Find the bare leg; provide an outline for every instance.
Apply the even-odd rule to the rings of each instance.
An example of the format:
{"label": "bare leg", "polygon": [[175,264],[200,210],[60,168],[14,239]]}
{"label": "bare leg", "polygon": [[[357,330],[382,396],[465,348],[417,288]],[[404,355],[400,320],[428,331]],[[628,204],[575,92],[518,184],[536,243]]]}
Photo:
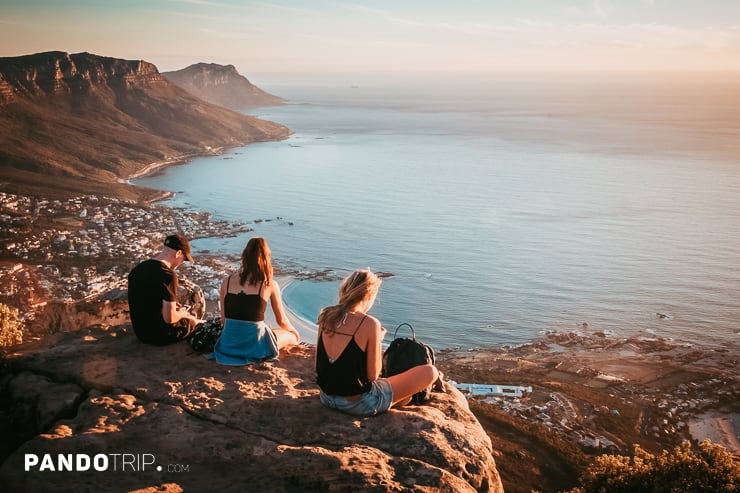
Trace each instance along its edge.
{"label": "bare leg", "polygon": [[298,344],[298,340],[294,333],[280,328],[275,328],[277,329],[272,329],[277,341],[278,348],[282,348],[286,346]]}
{"label": "bare leg", "polygon": [[413,395],[431,385],[438,378],[438,372],[435,366],[429,365],[421,365],[410,369],[405,372],[387,378],[393,389],[393,401],[392,406],[407,404]]}

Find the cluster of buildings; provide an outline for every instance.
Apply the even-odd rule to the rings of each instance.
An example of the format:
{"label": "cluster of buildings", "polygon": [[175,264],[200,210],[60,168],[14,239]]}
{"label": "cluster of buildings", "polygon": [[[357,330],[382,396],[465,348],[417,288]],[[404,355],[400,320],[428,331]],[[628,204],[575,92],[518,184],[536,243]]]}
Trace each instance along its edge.
{"label": "cluster of buildings", "polygon": [[[89,195],[53,200],[0,192],[0,301],[25,313],[34,310],[51,300],[72,302],[86,299],[125,285],[126,275],[134,264],[159,250],[166,235],[178,230],[190,238],[218,237],[251,231],[245,224],[213,220],[209,214],[157,206],[143,206],[131,201]],[[208,265],[197,265],[191,272],[194,282],[205,282],[206,286],[214,284],[213,277],[221,278],[223,271]],[[212,286],[205,294],[213,296]]]}
{"label": "cluster of buildings", "polygon": [[[561,392],[547,391],[539,388],[533,392],[532,387],[498,385],[464,384],[452,383],[470,398],[474,398],[495,406],[510,415],[533,422],[539,422],[552,431],[560,434],[588,449],[593,449],[605,452],[615,452],[628,449],[632,444],[622,442],[620,438],[609,433],[596,431],[601,428],[593,425],[593,419],[599,416],[619,419],[620,411],[603,405],[587,405],[573,400]],[[613,387],[614,395],[619,394],[625,405],[641,408],[640,431],[643,436],[670,442],[690,438],[689,421],[707,410],[717,409],[737,401],[740,393],[735,382],[730,379],[716,377],[700,383],[683,383],[669,389],[651,389],[621,381]]]}
{"label": "cluster of buildings", "polygon": [[130,201],[86,195],[64,200],[49,200],[0,192],[0,225],[5,231],[0,240],[3,247],[4,257],[14,257],[24,261],[38,261],[83,260],[87,258],[104,259],[131,259],[142,258],[161,246],[161,241],[170,232],[179,231],[191,238],[210,237],[249,231],[244,225],[212,220],[209,214],[155,206],[142,206]]}
{"label": "cluster of buildings", "polygon": [[507,414],[528,420],[540,422],[553,431],[559,432],[586,448],[598,449],[606,451],[617,451],[619,448],[615,442],[605,436],[589,430],[582,425],[583,420],[579,413],[577,408],[566,395],[558,392],[549,392],[546,398],[532,398],[533,387],[529,386],[524,387],[519,386],[463,384],[456,384],[456,387],[471,398],[477,398],[482,401],[496,406]]}

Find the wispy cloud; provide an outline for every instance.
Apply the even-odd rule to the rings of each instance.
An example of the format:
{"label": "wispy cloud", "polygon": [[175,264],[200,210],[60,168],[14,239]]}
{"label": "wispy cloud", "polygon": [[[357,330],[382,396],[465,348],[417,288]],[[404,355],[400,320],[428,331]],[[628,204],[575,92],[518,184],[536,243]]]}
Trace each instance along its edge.
{"label": "wispy cloud", "polygon": [[313,15],[316,13],[312,10],[278,4],[266,2],[260,2],[250,2],[249,5],[270,9],[276,10],[289,13],[301,15]]}
{"label": "wispy cloud", "polygon": [[375,38],[368,39],[366,38],[356,38],[310,34],[308,33],[296,33],[295,36],[300,38],[313,40],[332,45],[339,46],[352,46],[370,48],[430,48],[434,46],[432,43],[417,41],[410,41],[390,40]]}
{"label": "wispy cloud", "polygon": [[229,23],[240,22],[241,19],[224,14],[218,15],[212,15],[193,12],[186,12],[174,10],[172,11],[150,11],[154,14],[177,17],[195,20],[196,21],[211,21],[219,23]]}
{"label": "wispy cloud", "polygon": [[719,51],[740,41],[740,30],[733,28],[705,28],[691,29],[671,25],[657,24],[640,24],[618,25],[585,24],[578,26],[573,29],[584,39],[604,45],[619,46],[635,49],[672,50],[688,49],[710,51]]}
{"label": "wispy cloud", "polygon": [[[591,49],[597,49],[601,47],[643,50],[668,50],[689,49],[709,51],[720,51],[740,43],[740,27],[704,27],[690,28],[673,25],[654,23],[611,24],[607,23],[557,23],[527,18],[507,23],[466,22],[462,21],[452,22],[423,21],[418,18],[403,18],[384,10],[353,4],[342,6],[347,10],[375,16],[399,26],[426,32],[428,38],[433,38],[433,32],[457,33],[463,36],[505,40],[530,46],[581,46]],[[594,0],[592,6],[595,12],[600,18],[605,19],[615,10],[610,0]]]}
{"label": "wispy cloud", "polygon": [[223,30],[219,30],[202,27],[197,29],[197,31],[208,36],[210,38],[221,39],[225,40],[238,41],[253,39],[260,37],[259,33],[255,32],[255,30],[243,31]]}
{"label": "wispy cloud", "polygon": [[167,0],[168,2],[176,4],[180,4],[197,5],[216,8],[231,7],[235,7],[235,5],[227,3],[220,2],[209,0]]}
{"label": "wispy cloud", "polygon": [[257,1],[240,2],[233,3],[214,0],[165,0],[174,4],[183,4],[222,9],[227,8],[232,10],[253,11],[260,9],[274,10],[297,15],[313,15],[316,13],[312,10],[289,6],[276,3]]}
{"label": "wispy cloud", "polygon": [[16,20],[6,19],[8,18],[0,18],[0,24],[7,25],[26,25],[29,23]]}
{"label": "wispy cloud", "polygon": [[388,22],[399,25],[416,28],[428,28],[445,29],[453,25],[446,23],[431,23],[413,19],[400,17],[395,15],[388,11],[356,4],[342,4],[341,7],[345,10],[366,15],[374,16],[382,19]]}
{"label": "wispy cloud", "polygon": [[593,5],[593,9],[597,16],[602,19],[606,19],[610,16],[614,9],[614,7],[610,0],[594,0]]}

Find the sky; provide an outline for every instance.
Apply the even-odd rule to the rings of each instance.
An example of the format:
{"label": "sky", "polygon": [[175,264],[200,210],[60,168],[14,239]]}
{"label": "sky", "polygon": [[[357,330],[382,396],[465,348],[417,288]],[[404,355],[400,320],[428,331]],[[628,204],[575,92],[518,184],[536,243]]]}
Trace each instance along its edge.
{"label": "sky", "polygon": [[425,73],[434,72],[457,73],[509,71],[740,71],[740,0],[379,0],[373,1],[291,0],[119,0],[0,0],[0,56],[16,56],[46,51],[87,52],[124,59],[141,59],[154,63],[162,71],[179,69],[198,62],[234,64],[241,73]]}

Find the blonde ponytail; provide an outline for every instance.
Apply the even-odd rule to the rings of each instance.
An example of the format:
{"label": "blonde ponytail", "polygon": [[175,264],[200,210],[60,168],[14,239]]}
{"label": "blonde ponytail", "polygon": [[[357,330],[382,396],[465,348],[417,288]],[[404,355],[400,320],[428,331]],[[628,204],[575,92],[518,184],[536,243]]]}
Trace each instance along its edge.
{"label": "blonde ponytail", "polygon": [[339,304],[322,309],[319,315],[318,320],[319,329],[331,333],[335,332],[339,323],[346,313],[353,310],[364,301],[368,300],[378,292],[382,280],[369,270],[356,270],[351,275],[344,279],[339,289]]}

